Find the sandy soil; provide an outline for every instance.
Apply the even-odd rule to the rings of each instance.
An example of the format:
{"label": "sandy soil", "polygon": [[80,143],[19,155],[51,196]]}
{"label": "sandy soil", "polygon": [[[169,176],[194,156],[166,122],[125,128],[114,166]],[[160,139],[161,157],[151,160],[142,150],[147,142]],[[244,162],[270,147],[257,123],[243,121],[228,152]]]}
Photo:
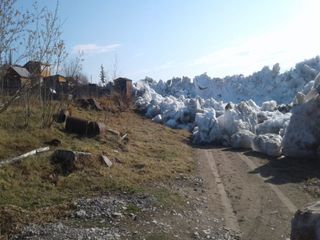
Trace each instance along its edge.
{"label": "sandy soil", "polygon": [[226,227],[240,233],[242,239],[250,240],[257,239],[261,240],[266,239],[285,239],[290,238],[290,223],[295,211],[306,204],[316,199],[301,188],[305,180],[312,175],[312,167],[308,168],[302,166],[306,165],[305,161],[292,160],[284,158],[277,159],[265,157],[255,153],[249,152],[236,151],[223,148],[211,148],[209,149],[198,149],[196,153],[198,161],[200,174],[204,179],[204,186],[208,188],[211,204],[210,208],[215,209],[221,214],[225,220]]}

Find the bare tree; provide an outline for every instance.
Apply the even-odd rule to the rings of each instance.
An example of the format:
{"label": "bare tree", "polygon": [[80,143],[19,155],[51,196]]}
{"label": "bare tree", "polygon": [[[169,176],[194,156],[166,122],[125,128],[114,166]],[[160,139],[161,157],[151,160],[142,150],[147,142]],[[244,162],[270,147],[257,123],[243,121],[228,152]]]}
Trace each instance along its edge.
{"label": "bare tree", "polygon": [[[17,9],[17,0],[0,0],[0,66],[2,70],[2,65],[9,53],[13,50],[20,53],[19,59],[29,58],[31,60],[40,62],[49,63],[55,68],[55,72],[59,72],[62,63],[66,56],[66,52],[64,43],[62,39],[62,24],[58,16],[58,0],[54,10],[52,11],[44,7],[40,8],[36,1],[33,4],[33,8],[31,12],[27,11],[23,13]],[[17,99],[25,94],[30,97],[30,91],[37,86],[41,91],[41,80],[39,77],[38,81],[34,81],[30,84],[24,84],[14,95],[0,103],[0,113],[4,111]],[[51,109],[46,106],[46,102],[42,101],[42,105],[43,109]],[[46,71],[48,69],[42,69],[42,71]],[[2,74],[6,71],[0,71]],[[31,77],[35,79],[36,75]],[[42,95],[40,90],[39,94]]]}
{"label": "bare tree", "polygon": [[37,73],[32,76],[33,84],[37,86],[39,90],[39,98],[41,103],[42,115],[42,127],[49,127],[52,123],[52,118],[53,114],[56,110],[56,104],[53,105],[52,98],[55,89],[48,88],[44,85],[42,85],[42,77],[45,72],[50,72],[50,68],[49,70],[50,64],[57,74],[60,70],[61,63],[65,60],[67,54],[65,49],[65,45],[62,39],[62,23],[59,18],[58,14],[59,6],[59,1],[56,2],[55,8],[53,11],[45,7],[40,7],[36,1],[33,4],[32,22],[29,24],[28,35],[27,53],[30,60],[46,64],[44,66],[41,70],[40,77]]}
{"label": "bare tree", "polygon": [[79,84],[87,84],[89,83],[89,79],[87,75],[81,72],[77,75],[77,80]]}
{"label": "bare tree", "polygon": [[45,7],[40,8],[37,2],[34,2],[33,7],[34,11],[32,15],[33,20],[28,31],[28,36],[27,53],[30,60],[37,61],[45,63],[49,63],[53,66],[58,66],[59,68],[61,63],[67,56],[64,43],[62,39],[62,23],[58,16],[59,4],[58,0],[55,7],[53,11]]}
{"label": "bare tree", "polygon": [[[27,33],[25,29],[31,18],[31,14],[28,12],[23,12],[18,9],[17,4],[17,0],[1,0],[0,3],[0,73],[1,91],[1,95],[3,95],[3,88],[5,69],[3,65],[6,63],[11,63],[12,57],[12,52],[18,52],[19,48],[23,43],[26,37]],[[0,113],[6,110],[9,105],[18,97],[18,94],[13,96],[8,100],[0,99],[5,103],[0,104]],[[23,54],[19,57],[21,58]]]}
{"label": "bare tree", "polygon": [[70,77],[74,78],[79,75],[82,71],[82,64],[84,60],[83,56],[84,54],[83,52],[79,51],[77,55],[73,58],[70,58],[64,65],[63,70],[64,74],[66,77]]}
{"label": "bare tree", "polygon": [[119,55],[115,54],[113,60],[111,68],[112,74],[112,80],[117,79],[115,78],[119,77],[119,67],[118,56]]}
{"label": "bare tree", "polygon": [[88,76],[83,73],[82,71],[84,59],[84,53],[81,51],[79,51],[77,55],[75,57],[71,58],[64,64],[63,71],[65,76],[68,77],[73,78],[76,82],[76,84],[88,84],[89,82]]}
{"label": "bare tree", "polygon": [[17,4],[17,0],[1,0],[0,3],[0,66],[4,64],[8,58],[9,54],[13,51],[18,51],[18,49],[23,43],[27,33],[26,27],[30,22],[32,17],[29,12],[22,12],[18,9]]}

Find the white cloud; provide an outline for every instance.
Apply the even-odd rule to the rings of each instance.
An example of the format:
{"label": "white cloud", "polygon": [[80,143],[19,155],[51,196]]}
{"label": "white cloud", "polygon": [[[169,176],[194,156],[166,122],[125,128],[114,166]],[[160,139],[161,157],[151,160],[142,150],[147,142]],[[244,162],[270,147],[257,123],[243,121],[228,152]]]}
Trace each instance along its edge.
{"label": "white cloud", "polygon": [[99,45],[101,46],[94,44],[78,44],[80,45],[75,45],[73,48],[73,52],[82,52],[85,54],[97,54],[111,52],[115,50],[121,46],[121,44]]}

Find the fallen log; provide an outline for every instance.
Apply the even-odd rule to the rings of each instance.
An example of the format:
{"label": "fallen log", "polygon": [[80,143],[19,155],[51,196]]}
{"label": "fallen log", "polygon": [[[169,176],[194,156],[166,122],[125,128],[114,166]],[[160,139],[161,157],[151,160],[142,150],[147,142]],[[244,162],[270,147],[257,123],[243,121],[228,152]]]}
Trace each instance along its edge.
{"label": "fallen log", "polygon": [[128,140],[128,134],[127,133],[125,134],[120,138],[119,142],[121,142],[126,139]]}
{"label": "fallen log", "polygon": [[14,163],[26,158],[30,156],[36,155],[36,154],[45,152],[50,150],[50,147],[44,147],[36,149],[35,149],[29,152],[25,153],[21,155],[10,159],[4,160],[0,162],[0,167],[6,165]]}
{"label": "fallen log", "polygon": [[120,136],[120,132],[116,130],[109,128],[106,130],[108,133],[114,134],[112,135]]}

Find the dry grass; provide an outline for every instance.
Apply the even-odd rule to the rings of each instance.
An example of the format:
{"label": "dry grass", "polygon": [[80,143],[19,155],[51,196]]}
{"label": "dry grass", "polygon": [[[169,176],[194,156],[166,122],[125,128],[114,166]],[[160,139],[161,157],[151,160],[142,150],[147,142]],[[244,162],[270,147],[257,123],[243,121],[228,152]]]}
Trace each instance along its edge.
{"label": "dry grass", "polygon": [[[192,150],[188,144],[189,132],[170,129],[144,118],[130,110],[124,112],[112,111],[101,112],[84,110],[75,106],[70,106],[72,115],[91,120],[104,122],[108,128],[118,130],[123,134],[128,133],[129,142],[122,143],[118,141],[117,137],[109,133],[102,137],[86,138],[64,132],[64,125],[55,123],[50,129],[39,129],[41,113],[35,105],[32,109],[32,117],[28,128],[23,128],[22,109],[18,104],[0,115],[0,155],[2,159],[20,154],[45,145],[44,142],[49,141],[55,138],[62,141],[62,148],[80,151],[86,151],[95,154],[105,154],[115,163],[110,169],[99,162],[86,165],[82,168],[66,176],[61,175],[56,176],[55,168],[49,161],[51,152],[24,160],[20,163],[0,168],[0,232],[9,232],[16,225],[12,223],[8,229],[8,222],[17,224],[25,221],[29,222],[33,219],[43,219],[38,215],[47,216],[47,221],[61,213],[52,209],[65,208],[72,200],[80,197],[96,195],[111,191],[143,191],[144,186],[149,186],[158,182],[165,182],[180,173],[188,173],[193,171]],[[40,214],[47,212],[42,209],[51,209],[52,214]]]}

